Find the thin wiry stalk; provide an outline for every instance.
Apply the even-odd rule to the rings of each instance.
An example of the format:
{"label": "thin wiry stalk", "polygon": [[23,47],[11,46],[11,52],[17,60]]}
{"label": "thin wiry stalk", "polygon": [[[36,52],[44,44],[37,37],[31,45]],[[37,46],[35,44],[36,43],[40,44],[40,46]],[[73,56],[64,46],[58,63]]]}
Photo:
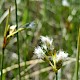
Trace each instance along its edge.
{"label": "thin wiry stalk", "polygon": [[[29,22],[29,0],[27,0],[27,5],[26,3],[27,11],[27,22]],[[26,61],[27,55],[24,55],[25,61],[25,70],[27,66],[26,64]],[[26,31],[26,39],[27,39],[27,29]],[[27,40],[26,40],[26,44],[27,44]]]}
{"label": "thin wiry stalk", "polygon": [[9,8],[9,13],[6,20],[6,24],[4,34],[3,44],[2,49],[2,54],[1,67],[1,80],[2,80],[3,76],[3,71],[4,59],[4,51],[9,41],[9,39],[7,39],[7,35],[8,29],[9,28],[8,25],[10,18],[10,9],[12,8]]}
{"label": "thin wiry stalk", "polygon": [[1,66],[2,64],[1,69],[1,80],[2,80],[3,74],[3,69],[4,57],[4,48],[2,48],[2,55]]}
{"label": "thin wiry stalk", "polygon": [[46,9],[47,5],[47,1],[45,0],[44,1],[44,12],[45,16],[44,14],[44,19],[46,19],[46,14],[47,10]]}
{"label": "thin wiry stalk", "polygon": [[[29,22],[29,0],[27,0],[26,4],[27,10],[27,22]],[[25,60],[24,72],[26,73],[26,69],[27,67],[26,62],[27,58],[26,60],[27,57],[26,53],[27,54],[27,51],[25,52],[26,54],[24,56]],[[27,43],[27,29],[26,31],[26,45]],[[25,80],[25,79],[24,78],[24,80]]]}
{"label": "thin wiry stalk", "polygon": [[76,80],[78,80],[78,76],[79,66],[79,60],[80,48],[80,26],[79,28],[78,38],[77,45],[77,50],[76,61],[77,59],[76,64]]}
{"label": "thin wiry stalk", "polygon": [[58,80],[58,73],[56,73],[56,80]]}
{"label": "thin wiry stalk", "polygon": [[[20,69],[20,59],[19,46],[19,37],[17,32],[17,47],[18,59],[19,71],[19,80],[21,80]],[[16,29],[18,29],[18,23],[17,10],[17,4],[16,0],[15,1],[15,7],[16,19],[16,27],[17,25]]]}
{"label": "thin wiry stalk", "polygon": [[27,14],[27,21],[29,22],[30,21],[29,14],[29,0],[27,0],[27,2],[26,6],[28,11]]}

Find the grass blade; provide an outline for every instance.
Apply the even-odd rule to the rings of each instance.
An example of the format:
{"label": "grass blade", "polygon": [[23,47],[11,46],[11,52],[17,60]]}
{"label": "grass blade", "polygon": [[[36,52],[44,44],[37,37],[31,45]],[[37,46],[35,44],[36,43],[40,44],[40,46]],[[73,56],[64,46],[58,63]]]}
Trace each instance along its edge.
{"label": "grass blade", "polygon": [[[20,69],[20,59],[19,46],[19,37],[17,32],[17,48],[18,60],[19,72],[19,80],[21,80]],[[17,1],[15,0],[15,8],[16,20],[16,28],[18,31],[18,23],[17,10]]]}
{"label": "grass blade", "polygon": [[78,80],[78,76],[79,66],[79,60],[80,48],[80,26],[79,28],[78,38],[77,45],[77,49],[76,62],[76,80]]}

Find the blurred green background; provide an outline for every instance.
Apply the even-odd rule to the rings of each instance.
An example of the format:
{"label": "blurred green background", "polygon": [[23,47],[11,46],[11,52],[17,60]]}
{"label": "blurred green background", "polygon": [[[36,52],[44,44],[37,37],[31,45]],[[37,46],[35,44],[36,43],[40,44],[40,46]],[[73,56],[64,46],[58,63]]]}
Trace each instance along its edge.
{"label": "blurred green background", "polygon": [[[23,25],[30,22],[35,21],[37,24],[35,28],[28,31],[26,30],[19,33],[19,37],[20,55],[21,62],[23,62],[31,60],[36,59],[33,52],[35,47],[38,45],[39,39],[39,38],[41,35],[46,36],[46,35],[52,37],[53,39],[55,48],[58,50],[62,49],[63,50],[68,53],[69,53],[69,57],[71,57],[75,58],[77,49],[77,41],[78,31],[80,24],[80,0],[17,0],[18,8],[18,22],[19,26]],[[15,9],[14,0],[0,0],[0,60],[1,62],[2,50],[2,45],[4,32],[6,20],[7,13],[8,8],[11,6],[12,11],[11,12],[10,21],[9,25],[14,25],[16,24],[15,15]],[[14,36],[9,43],[6,48],[5,53],[4,68],[8,68],[7,67],[15,64],[16,62],[17,64],[18,56],[16,52],[16,37]],[[62,73],[62,79],[60,80],[72,80],[74,72],[75,63],[73,63],[66,65],[65,69],[63,66],[64,71],[63,69]],[[33,77],[30,77],[29,80],[53,80],[54,78],[54,74],[52,71],[48,71],[46,72],[45,72]],[[4,76],[4,80],[11,80],[17,76],[18,74],[18,69],[16,69],[5,73]],[[40,63],[43,65],[37,64],[35,69],[35,66],[26,72],[25,73],[22,77],[23,77],[26,75],[30,74],[35,71],[38,70],[42,69],[48,66],[48,64],[46,63]],[[26,66],[21,67],[21,71],[25,71],[25,70],[28,66],[24,65]],[[0,67],[1,69],[1,65],[0,63]],[[21,79],[24,80],[26,79]]]}

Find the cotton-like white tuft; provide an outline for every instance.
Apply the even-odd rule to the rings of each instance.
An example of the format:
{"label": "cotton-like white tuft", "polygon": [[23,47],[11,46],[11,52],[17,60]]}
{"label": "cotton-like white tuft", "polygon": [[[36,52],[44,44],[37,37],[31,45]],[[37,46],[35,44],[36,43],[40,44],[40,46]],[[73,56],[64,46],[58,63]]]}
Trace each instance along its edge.
{"label": "cotton-like white tuft", "polygon": [[57,53],[57,59],[56,57],[57,61],[63,60],[61,61],[63,61],[68,57],[68,53],[66,53],[63,51],[59,51],[58,55]]}
{"label": "cotton-like white tuft", "polygon": [[67,0],[62,0],[62,4],[63,6],[67,6],[68,8],[69,4]]}
{"label": "cotton-like white tuft", "polygon": [[45,57],[45,53],[44,52],[40,46],[39,45],[36,49],[35,47],[34,54],[38,55],[37,56],[37,57],[43,59]]}
{"label": "cotton-like white tuft", "polygon": [[46,44],[47,48],[52,50],[53,48],[53,39],[48,37],[49,36],[43,37],[45,36],[40,36],[41,41],[45,46]]}

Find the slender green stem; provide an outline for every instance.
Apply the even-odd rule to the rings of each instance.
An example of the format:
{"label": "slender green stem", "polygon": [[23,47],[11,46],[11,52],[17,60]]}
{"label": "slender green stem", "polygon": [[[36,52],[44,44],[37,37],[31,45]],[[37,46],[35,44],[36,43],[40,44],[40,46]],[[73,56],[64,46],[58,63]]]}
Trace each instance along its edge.
{"label": "slender green stem", "polygon": [[[29,0],[26,1],[27,13],[27,22],[31,21],[29,19]],[[26,69],[27,67],[26,62],[27,54],[26,56],[27,52],[26,50],[26,54],[24,55],[25,61],[25,63],[24,70],[26,74]],[[26,31],[26,46],[27,44],[27,29]],[[27,80],[25,78],[24,76],[24,80]]]}
{"label": "slender green stem", "polygon": [[[20,59],[19,46],[19,37],[17,32],[17,47],[18,59],[19,71],[19,80],[21,80],[20,69]],[[15,1],[15,7],[16,19],[16,27],[17,25],[16,29],[18,30],[18,23],[17,10],[17,4],[16,0]]]}
{"label": "slender green stem", "polygon": [[56,80],[58,80],[58,73],[56,73]]}
{"label": "slender green stem", "polygon": [[58,80],[61,80],[62,74],[62,68],[58,70],[58,75],[57,73],[58,77]]}
{"label": "slender green stem", "polygon": [[4,47],[2,50],[2,56],[1,65],[2,63],[1,68],[1,80],[2,80],[3,74],[3,69],[4,57]]}
{"label": "slender green stem", "polygon": [[79,30],[78,39],[77,46],[77,50],[76,61],[77,59],[76,64],[76,80],[78,80],[78,76],[79,66],[79,60],[80,48],[80,28],[79,26]]}
{"label": "slender green stem", "polygon": [[47,15],[46,16],[47,10],[46,9],[47,3],[47,2],[48,1],[44,0],[44,15],[45,13],[44,18],[45,20]]}
{"label": "slender green stem", "polygon": [[57,69],[56,68],[48,58],[45,54],[45,58],[47,62],[48,61],[52,68],[54,72],[57,72]]}
{"label": "slender green stem", "polygon": [[28,11],[27,14],[27,22],[31,21],[30,20],[29,15],[29,0],[27,0],[27,2],[26,6]]}

